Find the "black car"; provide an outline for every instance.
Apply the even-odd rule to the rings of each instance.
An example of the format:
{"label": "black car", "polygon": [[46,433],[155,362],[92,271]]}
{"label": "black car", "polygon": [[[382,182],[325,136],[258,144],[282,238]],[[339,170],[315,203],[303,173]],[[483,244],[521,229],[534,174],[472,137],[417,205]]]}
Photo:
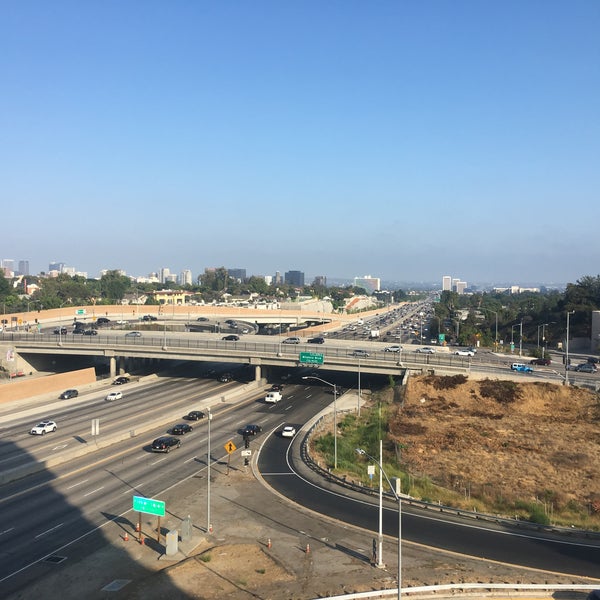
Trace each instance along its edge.
{"label": "black car", "polygon": [[56,335],[62,334],[63,335],[67,334],[67,328],[65,327],[58,327],[54,329],[53,333]]}
{"label": "black car", "polygon": [[222,336],[222,340],[229,341],[239,341],[239,339],[240,339],[238,335],[230,334],[232,335],[227,335],[223,337]]}
{"label": "black car", "polygon": [[80,327],[76,327],[72,332],[74,334],[79,334],[83,335],[85,330],[84,329]]}
{"label": "black car", "polygon": [[587,360],[588,363],[597,364],[600,362],[600,359],[596,357],[588,357]]}
{"label": "black car", "polygon": [[184,418],[188,420],[191,420],[196,421],[201,419],[205,417],[205,413],[201,411],[190,411]]}
{"label": "black car", "polygon": [[279,391],[279,392],[283,391],[284,387],[284,385],[282,384],[273,384],[270,389],[270,391]]}
{"label": "black car", "polygon": [[152,315],[144,315],[142,318],[143,321],[157,321],[158,319],[158,318]]}
{"label": "black car", "polygon": [[117,377],[112,383],[112,385],[120,385],[125,384],[130,382],[130,380],[129,378],[124,376],[119,376],[121,377]]}
{"label": "black car", "polygon": [[206,317],[200,317],[196,319],[198,320],[196,321],[205,322],[209,321],[210,320]]}
{"label": "black car", "polygon": [[152,442],[151,449],[154,452],[163,452],[168,453],[171,449],[175,448],[176,449],[180,447],[181,443],[180,439],[173,437],[169,436],[165,436],[156,439]]}
{"label": "black car", "polygon": [[220,382],[227,383],[232,381],[233,379],[233,377],[231,373],[223,373],[218,377],[218,381]]}
{"label": "black car", "polygon": [[60,399],[69,399],[74,398],[78,396],[78,390],[76,389],[68,389],[60,395]]}
{"label": "black car", "polygon": [[186,423],[181,423],[172,427],[171,432],[172,434],[177,435],[184,435],[184,434],[192,431],[192,426]]}
{"label": "black car", "polygon": [[312,338],[308,339],[307,343],[317,344],[321,344],[325,343],[325,339],[322,337],[314,337],[316,338]]}
{"label": "black car", "polygon": [[255,435],[261,432],[262,432],[262,427],[258,425],[252,424],[248,424],[243,428],[241,432],[242,436],[248,436]]}
{"label": "black car", "polygon": [[83,335],[98,335],[98,334],[97,330],[93,329],[85,329],[87,330],[83,330]]}
{"label": "black car", "polygon": [[105,325],[110,323],[110,319],[109,319],[105,317],[98,317],[96,321],[97,325]]}

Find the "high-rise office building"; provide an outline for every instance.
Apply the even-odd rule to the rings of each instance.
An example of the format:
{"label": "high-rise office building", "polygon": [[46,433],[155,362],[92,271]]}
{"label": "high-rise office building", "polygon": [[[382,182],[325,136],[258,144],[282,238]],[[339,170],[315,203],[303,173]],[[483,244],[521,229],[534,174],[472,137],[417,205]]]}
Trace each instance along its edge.
{"label": "high-rise office building", "polygon": [[192,285],[192,274],[191,270],[187,269],[181,271],[179,278],[179,285]]}
{"label": "high-rise office building", "polygon": [[236,268],[230,268],[232,269],[228,269],[228,276],[243,283],[246,279],[246,269]]}
{"label": "high-rise office building", "polygon": [[327,285],[327,280],[326,276],[316,276],[313,281],[313,285],[317,287],[326,287]]}
{"label": "high-rise office building", "polygon": [[20,275],[27,276],[30,274],[29,269],[29,261],[27,260],[20,260],[18,263],[18,274]]}
{"label": "high-rise office building", "polygon": [[286,284],[300,287],[304,286],[304,273],[299,271],[289,271],[285,273],[284,280]]}
{"label": "high-rise office building", "polygon": [[452,289],[452,277],[450,276],[443,276],[442,283],[442,291],[451,291]]}
{"label": "high-rise office building", "polygon": [[159,278],[160,283],[165,283],[170,280],[169,279],[171,273],[169,268],[164,267],[160,269],[160,273]]}
{"label": "high-rise office building", "polygon": [[48,270],[51,271],[55,271],[59,273],[62,273],[65,267],[65,263],[63,262],[51,262],[49,265]]}
{"label": "high-rise office building", "polygon": [[354,277],[354,286],[362,288],[369,294],[371,294],[375,291],[380,291],[380,278],[375,278],[370,275],[367,275],[363,277]]}

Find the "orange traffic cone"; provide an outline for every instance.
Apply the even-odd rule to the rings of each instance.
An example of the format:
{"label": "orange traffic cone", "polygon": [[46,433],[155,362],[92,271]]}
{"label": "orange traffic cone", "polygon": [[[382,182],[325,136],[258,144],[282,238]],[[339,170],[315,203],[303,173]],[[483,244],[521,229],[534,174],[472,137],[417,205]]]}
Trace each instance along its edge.
{"label": "orange traffic cone", "polygon": [[145,536],[141,535],[139,541],[141,545],[145,545],[144,537]]}
{"label": "orange traffic cone", "polygon": [[137,522],[135,527],[135,531],[138,532],[140,532],[140,526],[139,522]]}
{"label": "orange traffic cone", "polygon": [[310,544],[307,543],[306,546],[306,554],[309,554],[310,552]]}
{"label": "orange traffic cone", "polygon": [[125,542],[129,541],[129,538],[128,533],[126,530],[123,537],[123,539]]}

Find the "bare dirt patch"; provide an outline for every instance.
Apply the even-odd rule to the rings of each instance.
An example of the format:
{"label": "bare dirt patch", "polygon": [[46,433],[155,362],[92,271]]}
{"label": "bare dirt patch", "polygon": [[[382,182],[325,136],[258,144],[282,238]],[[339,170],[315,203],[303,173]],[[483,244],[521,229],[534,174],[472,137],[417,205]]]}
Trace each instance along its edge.
{"label": "bare dirt patch", "polygon": [[569,508],[596,516],[600,507],[600,404],[598,395],[587,390],[544,383],[525,383],[510,381],[472,380],[462,377],[445,377],[424,376],[411,378],[407,385],[404,406],[390,422],[390,436],[403,444],[402,461],[413,475],[423,475],[443,486],[464,494],[465,508],[472,506],[472,496],[541,502],[550,510]]}

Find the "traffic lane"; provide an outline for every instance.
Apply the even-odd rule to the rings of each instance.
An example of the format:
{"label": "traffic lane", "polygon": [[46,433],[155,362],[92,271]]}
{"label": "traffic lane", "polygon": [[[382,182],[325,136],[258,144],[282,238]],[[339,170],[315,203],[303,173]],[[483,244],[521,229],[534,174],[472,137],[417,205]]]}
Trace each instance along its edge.
{"label": "traffic lane", "polygon": [[[529,567],[588,577],[597,577],[600,557],[600,548],[597,546],[535,536],[526,533],[505,529],[498,530],[470,522],[443,519],[410,509],[404,508],[402,519],[403,539],[476,557]],[[269,445],[260,454],[259,470],[264,473],[264,479],[277,491],[291,500],[314,511],[357,526],[376,532],[379,515],[378,505],[364,499],[351,497],[337,491],[327,490],[299,476],[295,462],[299,459],[293,454],[290,458],[290,466],[297,476],[277,470],[281,462],[276,459],[276,446]],[[398,526],[397,504],[383,508],[383,530],[385,534],[393,537],[397,536]]]}

